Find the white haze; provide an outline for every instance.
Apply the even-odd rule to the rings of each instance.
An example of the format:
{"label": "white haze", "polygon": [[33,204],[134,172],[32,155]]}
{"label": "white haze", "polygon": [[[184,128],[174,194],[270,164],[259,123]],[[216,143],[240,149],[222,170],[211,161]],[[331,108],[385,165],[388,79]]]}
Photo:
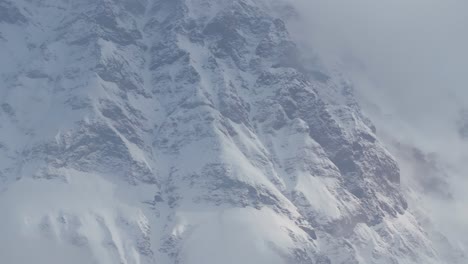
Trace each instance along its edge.
{"label": "white haze", "polygon": [[[468,197],[466,190],[468,186],[467,176],[468,170],[468,143],[459,136],[456,125],[461,109],[468,108],[468,87],[467,83],[468,69],[468,15],[468,2],[461,0],[352,0],[289,0],[300,10],[301,20],[294,23],[291,27],[296,37],[317,54],[328,68],[337,69],[353,82],[365,111],[375,123],[380,137],[389,143],[398,142],[421,149],[424,153],[434,153],[447,168],[448,173],[449,191],[454,199],[443,199],[424,194],[422,205],[432,219],[435,226],[450,238],[452,242],[462,248],[467,246],[468,242],[465,236],[468,232]],[[402,183],[409,183],[415,176],[413,171],[404,169],[412,166],[394,151],[402,166]]]}

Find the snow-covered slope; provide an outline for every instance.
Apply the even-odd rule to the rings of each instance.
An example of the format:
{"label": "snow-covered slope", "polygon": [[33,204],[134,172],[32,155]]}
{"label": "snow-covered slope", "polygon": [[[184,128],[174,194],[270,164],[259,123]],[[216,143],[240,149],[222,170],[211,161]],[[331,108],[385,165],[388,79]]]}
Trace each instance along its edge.
{"label": "snow-covered slope", "polygon": [[184,264],[223,263],[444,263],[417,218],[407,210],[408,205],[401,191],[399,166],[375,135],[375,126],[362,115],[353,93],[352,85],[335,73],[326,71],[317,60],[305,58],[290,37],[284,22],[295,11],[288,6],[249,0],[40,0],[0,0],[0,51],[1,55],[0,118],[0,211],[0,261],[7,263],[179,263]]}

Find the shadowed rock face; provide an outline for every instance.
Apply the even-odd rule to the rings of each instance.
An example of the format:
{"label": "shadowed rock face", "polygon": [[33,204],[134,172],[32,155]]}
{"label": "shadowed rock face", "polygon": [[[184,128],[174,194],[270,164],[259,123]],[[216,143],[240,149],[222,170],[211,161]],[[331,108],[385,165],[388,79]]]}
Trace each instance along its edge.
{"label": "shadowed rock face", "polygon": [[[1,74],[3,82],[0,115],[1,186],[10,197],[30,179],[60,190],[77,186],[77,193],[88,193],[94,200],[85,207],[53,203],[31,218],[47,220],[30,223],[33,233],[45,226],[44,243],[57,238],[69,241],[80,254],[93,257],[100,263],[345,263],[403,263],[407,259],[430,259],[438,263],[430,243],[409,211],[399,186],[400,174],[398,165],[375,136],[375,127],[362,115],[349,85],[338,77],[301,58],[301,51],[289,36],[286,25],[290,7],[284,9],[288,14],[273,12],[267,3],[239,0],[234,1],[182,0],[125,1],[121,0],[75,1],[36,1],[0,2],[0,23],[21,24],[24,33],[40,31],[47,37],[24,36],[25,55],[16,59],[15,69]],[[87,199],[71,191],[62,198],[74,204]],[[361,262],[360,255],[375,244],[378,239],[379,248],[372,251],[369,262]],[[92,186],[113,190],[91,193]],[[79,185],[82,179],[89,179],[91,187]],[[13,44],[1,40],[0,44],[11,50]],[[236,248],[250,257],[245,260]]]}

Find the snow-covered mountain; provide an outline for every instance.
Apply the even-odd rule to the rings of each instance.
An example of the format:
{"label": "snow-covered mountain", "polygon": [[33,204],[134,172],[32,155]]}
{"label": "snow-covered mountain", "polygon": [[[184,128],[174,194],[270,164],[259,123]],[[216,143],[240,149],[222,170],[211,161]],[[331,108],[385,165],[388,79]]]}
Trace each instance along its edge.
{"label": "snow-covered mountain", "polygon": [[[317,58],[300,50],[287,29],[288,20],[297,14],[293,7],[282,1],[224,0],[0,0],[0,211],[0,263],[123,263],[127,264],[304,263],[379,263],[465,263],[463,253],[445,254],[441,250],[452,251],[449,244],[425,229],[423,216],[410,209],[401,183],[399,165],[376,134],[376,127],[361,112],[352,84],[335,71],[326,69]],[[416,153],[410,157],[430,162]],[[461,125],[461,134],[467,126]]]}

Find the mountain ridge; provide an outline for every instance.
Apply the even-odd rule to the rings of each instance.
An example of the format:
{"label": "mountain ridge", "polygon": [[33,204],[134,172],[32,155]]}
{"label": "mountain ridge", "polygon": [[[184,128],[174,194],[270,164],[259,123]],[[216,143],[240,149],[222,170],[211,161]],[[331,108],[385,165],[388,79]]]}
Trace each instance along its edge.
{"label": "mountain ridge", "polygon": [[[352,84],[301,57],[301,51],[290,37],[283,17],[270,12],[268,3],[243,0],[234,1],[180,0],[130,1],[125,0],[12,2],[0,0],[0,13],[10,14],[0,21],[1,56],[15,63],[1,65],[2,76],[1,147],[2,201],[15,200],[15,209],[3,201],[0,206],[9,215],[0,226],[19,241],[37,241],[65,251],[53,257],[37,253],[38,262],[56,257],[67,260],[73,250],[76,259],[96,263],[442,263],[426,233],[409,211],[400,186],[400,172],[397,163],[375,135],[375,127],[361,112],[353,94]],[[10,252],[0,250],[11,261],[30,263],[27,256],[22,260]]]}

